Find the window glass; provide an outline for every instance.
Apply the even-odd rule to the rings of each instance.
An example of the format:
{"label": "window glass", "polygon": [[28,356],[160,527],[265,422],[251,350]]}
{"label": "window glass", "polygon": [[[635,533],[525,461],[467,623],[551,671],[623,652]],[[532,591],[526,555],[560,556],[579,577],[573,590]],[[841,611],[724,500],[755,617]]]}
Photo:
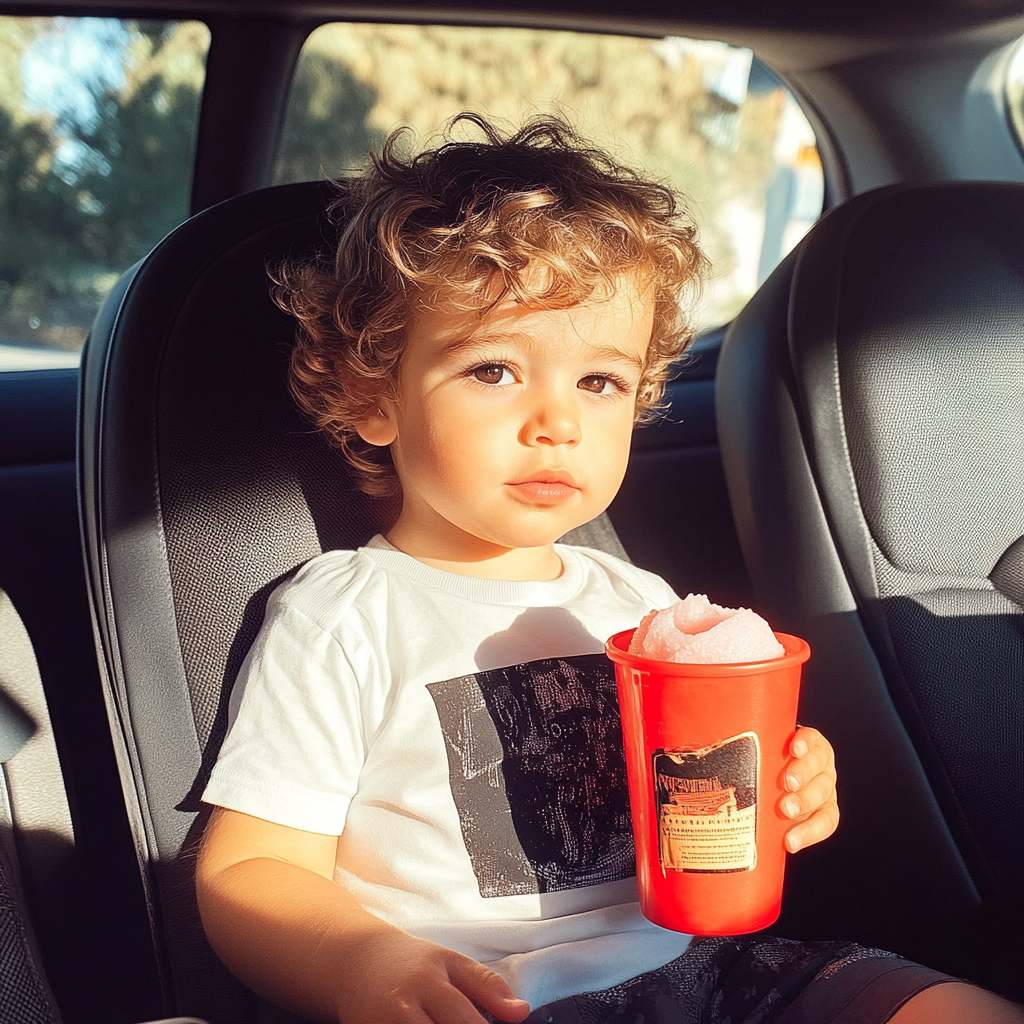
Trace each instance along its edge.
{"label": "window glass", "polygon": [[197,22],[133,21],[92,18],[0,18],[0,371],[74,365],[99,304],[122,271],[143,256],[165,234],[187,216],[199,102],[209,39],[207,27]]}
{"label": "window glass", "polygon": [[1018,142],[1024,154],[1024,38],[1018,44],[1014,55],[1009,66],[1007,78],[1007,102],[1011,123],[1016,133]]}
{"label": "window glass", "polygon": [[586,136],[627,163],[668,179],[689,196],[715,269],[700,318],[705,328],[728,321],[822,212],[823,172],[811,127],[789,92],[748,50],[716,42],[672,37],[656,39],[522,29],[354,24],[322,25],[306,42],[296,72],[275,176],[279,182],[343,175],[362,165],[366,152],[397,125],[412,126],[422,143],[453,115],[467,109],[518,124],[535,112],[558,112],[568,117]]}

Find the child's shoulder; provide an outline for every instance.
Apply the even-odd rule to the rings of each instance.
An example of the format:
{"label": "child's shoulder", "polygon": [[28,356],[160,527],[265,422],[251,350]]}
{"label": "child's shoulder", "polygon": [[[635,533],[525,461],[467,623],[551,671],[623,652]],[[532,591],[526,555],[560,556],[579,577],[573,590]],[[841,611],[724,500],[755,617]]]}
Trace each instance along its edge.
{"label": "child's shoulder", "polygon": [[351,550],[331,550],[314,557],[299,567],[293,576],[276,589],[270,599],[268,611],[272,609],[280,613],[286,610],[294,611],[329,631],[358,605],[373,602],[375,592],[380,586],[380,575],[374,562],[363,549]]}
{"label": "child's shoulder", "polygon": [[610,585],[619,588],[625,587],[633,591],[652,607],[665,607],[677,600],[676,594],[670,585],[656,573],[646,570],[602,549],[569,544],[559,544],[556,549],[571,553],[608,578]]}

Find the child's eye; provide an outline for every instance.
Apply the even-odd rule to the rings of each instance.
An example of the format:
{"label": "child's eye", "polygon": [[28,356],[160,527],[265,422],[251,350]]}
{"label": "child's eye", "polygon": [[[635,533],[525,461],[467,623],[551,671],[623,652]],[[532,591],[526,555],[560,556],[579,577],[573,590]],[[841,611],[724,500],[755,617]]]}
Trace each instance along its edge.
{"label": "child's eye", "polygon": [[483,364],[469,371],[472,378],[482,383],[490,385],[504,385],[514,383],[515,379],[507,365],[502,363]]}
{"label": "child's eye", "polygon": [[626,393],[630,391],[629,383],[623,379],[611,374],[591,374],[580,379],[577,385],[578,388],[594,394],[603,395],[612,393],[616,391]]}

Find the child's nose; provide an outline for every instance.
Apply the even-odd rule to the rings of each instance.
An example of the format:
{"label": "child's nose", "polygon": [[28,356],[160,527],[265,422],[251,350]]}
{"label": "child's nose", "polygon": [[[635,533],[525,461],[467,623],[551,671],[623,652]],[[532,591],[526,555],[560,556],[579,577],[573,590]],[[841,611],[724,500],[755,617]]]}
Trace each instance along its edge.
{"label": "child's nose", "polygon": [[539,402],[530,420],[525,426],[527,443],[546,445],[574,445],[579,442],[581,435],[580,423],[575,403],[571,399],[567,400],[559,396],[549,395],[545,401]]}

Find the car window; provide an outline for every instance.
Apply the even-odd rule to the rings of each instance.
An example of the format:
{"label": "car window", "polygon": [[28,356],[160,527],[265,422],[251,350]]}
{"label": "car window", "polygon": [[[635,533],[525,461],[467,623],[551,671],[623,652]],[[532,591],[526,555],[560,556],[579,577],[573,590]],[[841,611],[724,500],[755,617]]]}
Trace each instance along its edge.
{"label": "car window", "polygon": [[144,255],[168,231],[187,217],[198,112],[210,34],[202,23],[58,17],[1,17],[0,22],[0,273],[0,371],[75,365],[97,308],[121,272]]}
{"label": "car window", "polygon": [[363,164],[366,152],[396,126],[409,125],[422,142],[458,111],[472,110],[516,124],[533,112],[561,112],[587,136],[625,161],[671,181],[691,198],[714,269],[700,318],[703,328],[729,321],[822,211],[823,175],[813,130],[789,91],[749,50],[717,42],[674,37],[656,39],[558,31],[499,28],[337,23],[321,26],[306,41],[295,74],[275,175],[278,183],[347,174]]}

